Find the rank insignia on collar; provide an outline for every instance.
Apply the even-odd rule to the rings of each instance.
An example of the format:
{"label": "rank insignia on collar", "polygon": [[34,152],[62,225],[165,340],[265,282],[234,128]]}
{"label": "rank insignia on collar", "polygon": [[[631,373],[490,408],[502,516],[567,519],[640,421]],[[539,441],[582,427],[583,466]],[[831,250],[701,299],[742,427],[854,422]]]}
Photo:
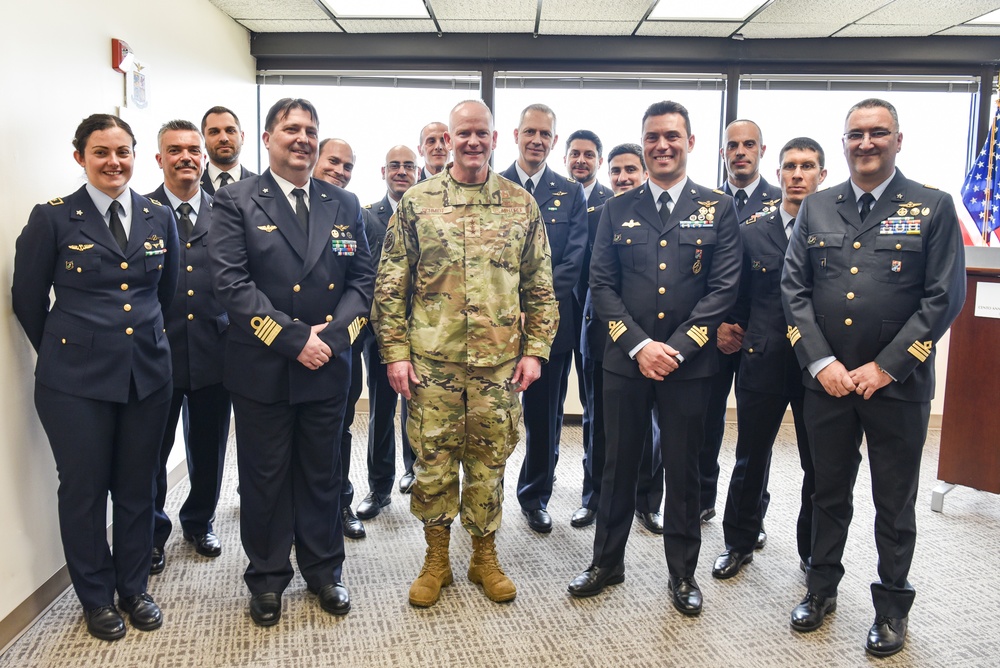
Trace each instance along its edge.
{"label": "rank insignia on collar", "polygon": [[839,194],[837,198],[838,203],[839,202],[844,201],[845,197],[843,194]]}
{"label": "rank insignia on collar", "polygon": [[83,211],[82,210],[78,210],[74,213],[78,216],[82,216],[83,215]]}
{"label": "rank insignia on collar", "polygon": [[268,194],[269,193],[269,189],[267,188],[263,188],[261,192],[264,194]]}
{"label": "rank insignia on collar", "polygon": [[632,228],[640,226],[642,224],[634,220],[629,220],[629,221],[622,223],[621,227]]}
{"label": "rank insignia on collar", "polygon": [[325,193],[321,193],[321,198],[327,198],[327,195]]}
{"label": "rank insignia on collar", "polygon": [[270,233],[278,229],[277,226],[271,225],[262,225],[264,226],[259,226],[256,228],[267,233]]}
{"label": "rank insignia on collar", "polygon": [[149,213],[149,209],[145,207],[143,208],[143,212],[147,214]]}
{"label": "rank insignia on collar", "polygon": [[594,212],[596,208],[597,207],[589,207],[587,210],[588,213]]}
{"label": "rank insignia on collar", "polygon": [[714,201],[699,201],[698,204],[704,207],[712,207],[718,203],[718,200]]}

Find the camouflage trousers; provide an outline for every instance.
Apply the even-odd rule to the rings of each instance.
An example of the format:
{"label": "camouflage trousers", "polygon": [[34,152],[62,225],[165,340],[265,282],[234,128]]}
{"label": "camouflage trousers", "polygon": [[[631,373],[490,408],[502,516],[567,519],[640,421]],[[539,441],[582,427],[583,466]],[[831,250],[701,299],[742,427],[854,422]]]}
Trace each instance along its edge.
{"label": "camouflage trousers", "polygon": [[[413,355],[411,360],[415,371],[421,380],[421,385],[411,388],[411,398],[408,402],[407,434],[416,454],[414,466],[415,481],[411,494],[411,512],[426,525],[450,525],[461,511],[461,524],[471,535],[482,536],[496,531],[501,524],[505,463],[519,440],[518,424],[522,415],[518,394],[509,384],[516,365],[515,359],[495,367],[470,367],[464,364],[444,362]],[[459,465],[463,471],[462,489],[460,494]]]}

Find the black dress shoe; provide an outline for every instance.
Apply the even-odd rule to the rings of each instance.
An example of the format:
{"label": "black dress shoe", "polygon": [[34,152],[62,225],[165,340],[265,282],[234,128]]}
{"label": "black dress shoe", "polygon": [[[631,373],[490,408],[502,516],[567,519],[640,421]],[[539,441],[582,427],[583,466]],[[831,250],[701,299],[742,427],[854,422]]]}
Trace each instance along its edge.
{"label": "black dress shoe", "polygon": [[400,478],[398,487],[400,492],[404,494],[410,493],[415,480],[415,475],[412,471],[408,471]]}
{"label": "black dress shoe", "polygon": [[350,506],[346,506],[342,509],[343,527],[344,536],[353,539],[361,539],[366,537],[366,531],[362,522],[353,511]]}
{"label": "black dress shoe", "polygon": [[364,520],[372,519],[380,513],[382,508],[391,503],[391,496],[382,497],[374,492],[370,492],[361,502],[357,509],[357,516]]}
{"label": "black dress shoe", "polygon": [[767,534],[762,523],[754,548],[756,550],[760,550],[764,548],[767,542]]}
{"label": "black dress shoe", "polygon": [[264,627],[273,626],[279,622],[281,615],[281,594],[274,592],[268,592],[252,595],[250,602],[250,615],[255,624]]}
{"label": "black dress shoe", "polygon": [[163,548],[157,547],[153,547],[152,550],[151,561],[149,573],[152,575],[162,573],[165,568],[165,553]]}
{"label": "black dress shoe", "polygon": [[114,605],[108,605],[84,611],[88,631],[92,636],[104,640],[112,641],[122,638],[126,632],[125,622]]}
{"label": "black dress shoe", "polygon": [[539,533],[547,533],[551,531],[552,527],[551,518],[545,509],[526,510],[522,509],[522,512],[527,519],[527,523],[532,530]]}
{"label": "black dress shoe", "polygon": [[904,648],[908,625],[908,617],[896,618],[878,615],[875,620],[869,632],[866,643],[865,648],[868,653],[878,657],[892,656]]}
{"label": "black dress shoe", "polygon": [[320,605],[323,610],[331,614],[338,615],[345,615],[350,611],[351,605],[348,589],[341,583],[335,583],[322,586],[317,590],[310,587],[310,591],[318,596]]}
{"label": "black dress shoe", "polygon": [[160,628],[163,620],[161,610],[148,593],[142,593],[119,599],[119,607],[129,616],[132,626],[143,631],[150,631]]}
{"label": "black dress shoe", "polygon": [[193,544],[196,552],[201,555],[206,557],[213,558],[220,556],[222,551],[221,547],[221,543],[218,538],[213,532],[210,531],[203,534],[195,534],[184,532],[183,535],[184,540]]}
{"label": "black dress shoe", "polygon": [[708,522],[716,516],[716,511],[714,507],[710,508],[704,509],[700,511],[700,522],[704,523]]}
{"label": "black dress shoe", "polygon": [[700,614],[702,610],[702,596],[699,588],[694,578],[680,578],[676,580],[671,577],[668,582],[670,590],[672,602],[675,608],[683,614],[692,616]]}
{"label": "black dress shoe", "polygon": [[823,623],[826,614],[836,611],[837,597],[822,597],[812,592],[808,592],[802,601],[792,610],[790,623],[793,629],[802,632],[808,632],[818,629]]}
{"label": "black dress shoe", "polygon": [[712,573],[713,577],[720,579],[728,579],[733,577],[738,574],[744,564],[750,564],[753,560],[753,553],[744,553],[733,550],[727,550],[716,559]]}
{"label": "black dress shoe", "polygon": [[607,586],[619,584],[625,581],[625,575],[624,562],[612,567],[600,567],[592,565],[572,581],[567,588],[570,594],[576,597],[590,597],[598,594]]}
{"label": "black dress shoe", "polygon": [[593,524],[596,519],[596,513],[595,511],[585,507],[581,507],[572,514],[571,519],[571,526],[576,527],[584,527]]}
{"label": "black dress shoe", "polygon": [[636,510],[635,515],[640,521],[643,526],[650,532],[662,535],[664,532],[662,516],[661,512],[649,513],[644,513]]}

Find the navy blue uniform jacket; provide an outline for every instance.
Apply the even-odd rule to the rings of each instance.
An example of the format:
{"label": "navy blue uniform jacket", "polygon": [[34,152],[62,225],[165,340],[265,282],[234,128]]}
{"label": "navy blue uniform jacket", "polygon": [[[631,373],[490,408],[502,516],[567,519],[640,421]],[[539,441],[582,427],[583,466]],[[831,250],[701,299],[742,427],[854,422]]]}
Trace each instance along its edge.
{"label": "navy blue uniform jacket", "polygon": [[[173,298],[177,281],[178,251],[175,221],[170,209],[132,191],[131,229],[126,250],[123,254],[104,219],[84,187],[70,195],[35,206],[17,242],[12,292],[14,312],[39,356],[35,372],[37,382],[68,394],[97,400],[127,403],[133,377],[140,401],[162,387],[171,380],[171,358],[162,314]],[[50,306],[50,290],[54,286],[55,300]]]}
{"label": "navy blue uniform jacket", "polygon": [[[308,239],[287,199],[267,169],[262,175],[248,177],[219,190],[215,198],[208,242],[216,297],[229,314],[231,325],[227,341],[224,383],[229,390],[264,404],[285,401],[293,404],[328,399],[347,391],[348,378],[340,378],[333,363],[312,371],[296,360],[309,337],[311,325],[328,323],[318,336],[330,346],[334,356],[346,353],[368,320],[374,285],[374,271],[357,198],[337,186],[310,178]],[[346,242],[355,242],[353,251],[342,250]]]}

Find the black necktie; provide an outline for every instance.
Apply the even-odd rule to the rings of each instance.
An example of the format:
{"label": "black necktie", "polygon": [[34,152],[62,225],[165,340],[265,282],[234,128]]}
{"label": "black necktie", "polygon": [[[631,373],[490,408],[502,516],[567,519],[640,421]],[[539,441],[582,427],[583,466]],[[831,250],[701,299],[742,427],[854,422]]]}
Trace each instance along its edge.
{"label": "black necktie", "polygon": [[219,189],[233,182],[233,178],[229,173],[225,172],[221,172],[219,176]]}
{"label": "black necktie", "polygon": [[748,200],[746,192],[743,188],[736,191],[734,198],[735,197],[736,206],[738,215],[741,215],[742,211]]}
{"label": "black necktie", "polygon": [[790,238],[794,226],[795,220],[794,216],[785,226],[786,233],[786,237]]}
{"label": "black necktie", "polygon": [[672,210],[672,206],[671,204],[672,200],[670,194],[666,191],[662,191],[658,198],[661,205],[659,211],[659,215],[662,223],[666,225]]}
{"label": "black necktie", "polygon": [[875,201],[875,197],[870,193],[865,192],[859,199],[860,204],[861,202],[860,213],[861,222],[864,222],[870,212]]}
{"label": "black necktie", "polygon": [[530,178],[529,178],[524,186],[528,193],[533,195],[533,192],[535,187],[534,180]]}
{"label": "black necktie", "polygon": [[305,191],[301,188],[295,188],[291,191],[296,200],[295,213],[302,226],[303,230],[308,231],[308,210],[305,203]]}
{"label": "black necktie", "polygon": [[118,244],[123,253],[125,252],[128,242],[124,227],[120,217],[119,211],[122,209],[122,205],[116,200],[111,202],[110,211],[110,222],[109,226],[115,240]]}
{"label": "black necktie", "polygon": [[190,239],[193,232],[194,225],[189,215],[193,212],[193,208],[189,203],[185,202],[179,205],[177,209],[179,216],[178,220],[180,231],[185,240]]}

